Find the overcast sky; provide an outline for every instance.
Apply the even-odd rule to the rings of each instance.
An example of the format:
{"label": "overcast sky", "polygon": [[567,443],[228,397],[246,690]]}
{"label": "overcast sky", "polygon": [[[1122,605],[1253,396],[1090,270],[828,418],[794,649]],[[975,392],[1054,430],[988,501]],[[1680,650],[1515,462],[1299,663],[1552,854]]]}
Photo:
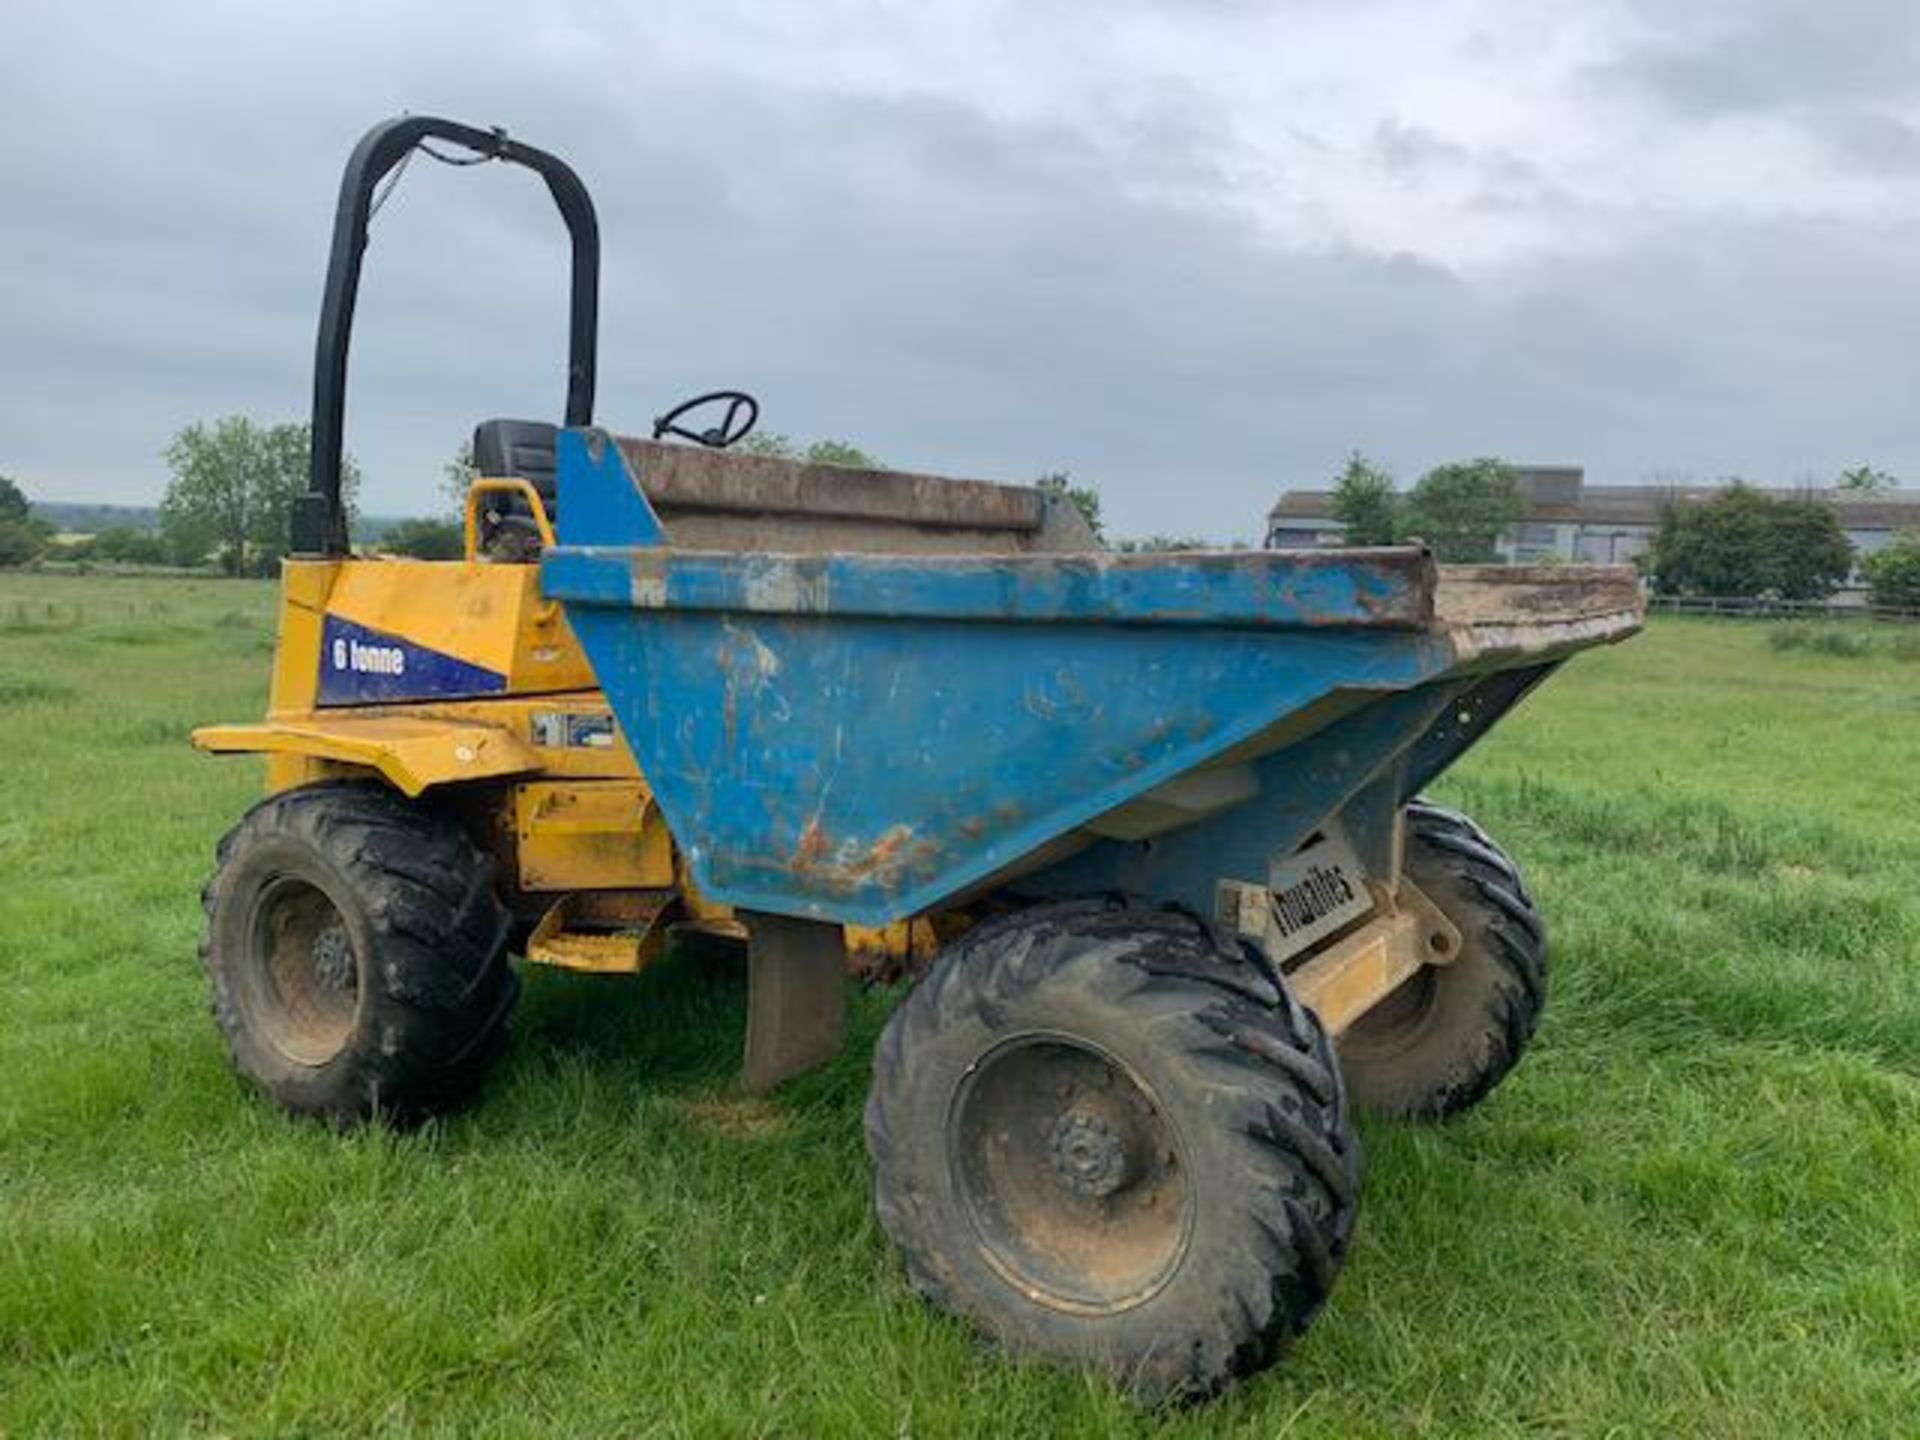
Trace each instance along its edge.
{"label": "overcast sky", "polygon": [[[1784,484],[1866,459],[1920,484],[1920,7],[1907,0],[1518,0],[862,3],[164,3],[3,0],[0,20],[0,467],[38,497],[147,503],[163,490],[168,435],[196,417],[306,418],[318,296],[340,164],[368,124],[404,109],[499,126],[571,160],[599,202],[605,267],[599,420],[632,431],[681,394],[727,384],[758,393],[769,429],[847,439],[900,466],[1017,481],[1060,467],[1100,487],[1116,529],[1252,537],[1280,489],[1324,484],[1356,445],[1410,481],[1434,462],[1476,454],[1583,464],[1598,483],[1679,471]],[[356,338],[348,431],[375,514],[430,509],[442,464],[478,418],[558,418],[563,386],[565,241],[542,189],[526,172],[414,164],[375,224]]]}

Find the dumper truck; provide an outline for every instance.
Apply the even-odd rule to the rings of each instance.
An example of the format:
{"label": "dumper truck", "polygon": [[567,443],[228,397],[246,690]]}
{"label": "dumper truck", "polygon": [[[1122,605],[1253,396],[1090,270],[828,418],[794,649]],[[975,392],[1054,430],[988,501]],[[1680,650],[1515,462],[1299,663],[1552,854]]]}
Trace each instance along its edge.
{"label": "dumper truck", "polygon": [[[849,969],[912,977],[875,1046],[865,1120],[876,1214],[916,1290],[1002,1347],[1092,1367],[1143,1396],[1205,1397],[1268,1362],[1326,1303],[1354,1230],[1363,1170],[1352,1110],[1440,1120],[1479,1102],[1522,1058],[1546,996],[1546,929],[1517,863],[1472,820],[1421,798],[1436,777],[1574,652],[1631,636],[1642,620],[1638,582],[1621,568],[1441,568],[1421,545],[1294,552],[1108,554],[1067,499],[1042,488],[801,463],[732,448],[757,420],[758,401],[733,390],[697,396],[628,438],[595,424],[599,233],[589,194],[569,165],[499,131],[413,115],[378,125],[354,149],[341,184],[315,357],[310,488],[294,513],[266,716],[195,732],[203,751],[264,756],[266,794],[218,845],[202,948],[217,1023],[240,1075],[292,1112],[329,1121],[409,1123],[468,1104],[508,1047],[520,965],[629,976],[702,937],[745,947],[747,1003],[740,1085],[762,1091],[836,1056],[845,1042]],[[353,551],[341,481],[347,355],[369,219],[383,190],[418,155],[525,167],[545,182],[571,237],[570,349],[559,421],[485,420],[475,429],[461,558],[436,562]]]}

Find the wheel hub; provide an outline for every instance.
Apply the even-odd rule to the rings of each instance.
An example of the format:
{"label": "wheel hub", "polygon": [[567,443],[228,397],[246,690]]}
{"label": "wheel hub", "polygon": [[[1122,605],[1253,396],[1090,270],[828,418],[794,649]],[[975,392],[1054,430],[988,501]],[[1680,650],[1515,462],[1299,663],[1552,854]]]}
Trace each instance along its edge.
{"label": "wheel hub", "polygon": [[336,924],[323,929],[315,938],[312,947],[312,959],[315,981],[320,988],[336,992],[347,992],[353,988],[355,963],[350,941],[343,926]]}
{"label": "wheel hub", "polygon": [[1090,1109],[1074,1107],[1059,1116],[1052,1128],[1048,1145],[1055,1177],[1075,1194],[1091,1198],[1104,1198],[1117,1192],[1132,1180],[1135,1166],[1126,1134]]}
{"label": "wheel hub", "polygon": [[1175,1130],[1141,1075],[1092,1045],[1052,1032],[1011,1037],[979,1060],[956,1092],[947,1120],[949,1152],[958,1194],[985,1260],[1023,1294],[1055,1309],[1086,1314],[1112,1314],[1140,1303],[1168,1281],[1188,1243],[1193,1201]]}
{"label": "wheel hub", "polygon": [[355,949],[342,914],[326,893],[296,874],[282,874],[260,889],[249,924],[247,962],[241,970],[247,1008],[264,1039],[290,1061],[307,1066],[323,1065],[337,1057],[351,1040],[360,1008],[359,969]]}

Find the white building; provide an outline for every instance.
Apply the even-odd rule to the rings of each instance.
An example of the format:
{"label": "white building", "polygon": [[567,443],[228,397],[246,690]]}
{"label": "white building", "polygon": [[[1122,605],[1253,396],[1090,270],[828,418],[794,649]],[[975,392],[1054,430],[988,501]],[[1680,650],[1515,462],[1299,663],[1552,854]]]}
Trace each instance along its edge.
{"label": "white building", "polygon": [[[1528,500],[1525,516],[1500,542],[1501,557],[1511,563],[1532,563],[1547,559],[1587,563],[1629,563],[1650,547],[1665,506],[1705,501],[1724,487],[1687,485],[1588,486],[1581,466],[1518,466],[1515,470]],[[1920,491],[1857,492],[1802,488],[1763,490],[1776,498],[1821,501],[1834,509],[1857,555],[1871,554],[1902,529],[1920,530]],[[1332,490],[1286,491],[1268,514],[1267,548],[1309,548],[1342,544],[1344,528],[1334,514]]]}

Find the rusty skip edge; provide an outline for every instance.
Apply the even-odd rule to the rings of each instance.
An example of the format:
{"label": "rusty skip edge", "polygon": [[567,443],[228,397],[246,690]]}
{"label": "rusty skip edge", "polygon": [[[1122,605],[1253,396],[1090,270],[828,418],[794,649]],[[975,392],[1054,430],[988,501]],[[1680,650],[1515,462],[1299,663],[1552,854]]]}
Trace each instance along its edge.
{"label": "rusty skip edge", "polygon": [[1044,523],[1046,498],[1035,488],[880,469],[861,469],[698,448],[628,437],[615,437],[628,471],[639,478],[649,501],[662,509],[762,515],[779,513],[906,523],[941,528],[1035,531]]}
{"label": "rusty skip edge", "polygon": [[1046,623],[1187,624],[1231,627],[1426,630],[1434,624],[1437,568],[1424,548],[1398,547],[1284,554],[1272,552],[1177,552],[1145,555],[1099,554],[960,555],[774,554],[645,547],[563,547],[549,552],[543,573],[547,595],[564,601],[638,609]]}
{"label": "rusty skip edge", "polygon": [[1644,611],[1635,609],[1569,617],[1536,623],[1450,622],[1458,667],[1504,668],[1504,662],[1522,657],[1530,661],[1565,656],[1581,649],[1620,643],[1643,629]]}

